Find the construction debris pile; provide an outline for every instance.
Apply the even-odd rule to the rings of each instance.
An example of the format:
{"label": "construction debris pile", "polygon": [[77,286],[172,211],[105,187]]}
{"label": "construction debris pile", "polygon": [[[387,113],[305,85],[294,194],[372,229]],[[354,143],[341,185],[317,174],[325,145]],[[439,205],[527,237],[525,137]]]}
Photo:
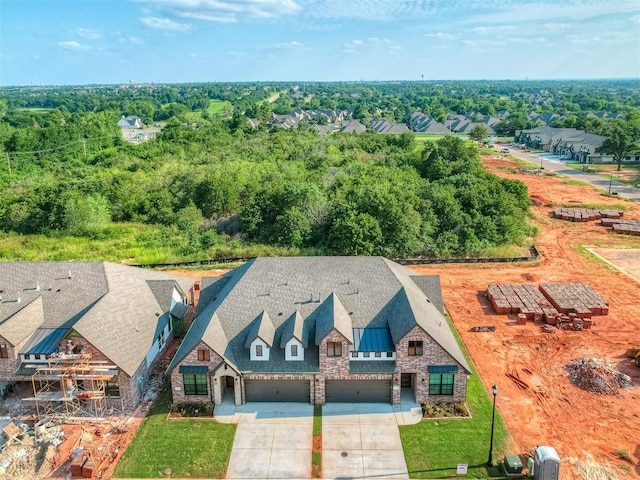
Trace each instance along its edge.
{"label": "construction debris pile", "polygon": [[611,364],[602,359],[582,357],[576,360],[569,362],[565,367],[569,373],[569,379],[575,385],[591,393],[602,395],[613,395],[617,393],[620,388],[628,387],[633,385],[631,378],[627,375],[620,372]]}
{"label": "construction debris pile", "polygon": [[584,208],[558,207],[554,209],[551,215],[556,218],[568,221],[579,222],[584,222],[603,219],[601,218],[618,219],[623,216],[623,211],[611,210],[590,209]]}
{"label": "construction debris pile", "polygon": [[[579,330],[591,328],[593,315],[607,315],[609,308],[605,300],[588,285],[583,283],[567,283],[565,284],[541,284],[538,290],[534,285],[502,284],[489,284],[487,291],[487,295],[498,314],[516,314],[518,324],[525,324],[528,319],[537,322],[544,322],[549,325],[566,330]],[[553,327],[548,333],[555,331]]]}

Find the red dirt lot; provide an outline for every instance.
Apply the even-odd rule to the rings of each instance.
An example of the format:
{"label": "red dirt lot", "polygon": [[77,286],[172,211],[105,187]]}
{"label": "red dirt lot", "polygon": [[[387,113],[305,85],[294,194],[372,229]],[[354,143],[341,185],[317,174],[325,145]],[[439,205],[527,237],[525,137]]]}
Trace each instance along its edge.
{"label": "red dirt lot", "polygon": [[[579,478],[576,467],[565,460],[573,458],[583,461],[591,457],[618,478],[636,478],[640,473],[640,371],[623,353],[630,347],[640,348],[640,284],[612,267],[578,251],[580,246],[615,247],[639,247],[640,238],[613,234],[596,222],[576,223],[549,218],[550,206],[566,206],[578,203],[612,205],[621,203],[621,199],[611,199],[598,193],[590,186],[568,184],[559,178],[517,173],[517,166],[509,160],[494,160],[489,157],[484,159],[486,168],[503,177],[523,180],[539,205],[533,206],[534,222],[540,229],[536,245],[542,258],[530,264],[431,265],[412,268],[424,274],[440,274],[445,304],[471,355],[487,390],[494,384],[499,386],[498,407],[521,453],[538,445],[553,445],[563,460],[562,478]],[[555,334],[542,334],[537,324],[517,325],[513,315],[497,315],[484,293],[489,283],[522,283],[539,284],[549,282],[583,282],[588,284],[608,301],[610,308],[608,316],[594,317],[594,327],[578,332],[558,330]],[[563,367],[567,362],[584,356],[603,358],[631,377],[635,385],[614,396],[601,396],[590,393],[571,384]],[[626,202],[625,218],[640,218],[640,204]],[[477,333],[469,331],[476,325],[495,325],[495,332]],[[520,388],[506,373],[514,374],[527,384],[528,388]],[[633,464],[620,458],[615,451],[629,451]]]}
{"label": "red dirt lot", "polygon": [[[515,162],[503,157],[485,156],[483,160],[488,170],[502,177],[521,180],[527,185],[534,204],[532,223],[540,229],[536,245],[541,255],[540,259],[532,263],[507,264],[426,265],[409,267],[421,274],[440,274],[445,305],[475,364],[488,392],[495,383],[499,388],[497,404],[519,451],[510,453],[531,452],[536,445],[549,445],[555,448],[563,461],[561,468],[562,479],[581,479],[577,467],[592,461],[606,468],[612,476],[595,475],[588,478],[637,478],[640,474],[640,370],[623,353],[631,347],[640,348],[640,283],[584,251],[581,247],[640,248],[640,238],[614,234],[596,222],[574,223],[550,218],[551,206],[576,206],[582,203],[614,206],[624,203],[627,207],[623,217],[640,219],[640,204],[603,196],[589,185],[578,185],[558,177],[523,173]],[[485,295],[488,283],[536,283],[583,282],[588,284],[609,303],[609,315],[594,317],[593,328],[582,331],[558,331],[552,334],[541,333],[538,324],[517,325],[515,315],[497,315]],[[564,366],[568,362],[583,357],[603,358],[631,377],[635,385],[612,396],[602,396],[590,393],[571,384]],[[176,270],[172,272],[196,278],[220,275],[225,270],[201,271]],[[494,325],[495,332],[471,332],[473,326]],[[622,459],[619,452],[629,452],[630,461]],[[520,378],[520,386],[506,374]]]}

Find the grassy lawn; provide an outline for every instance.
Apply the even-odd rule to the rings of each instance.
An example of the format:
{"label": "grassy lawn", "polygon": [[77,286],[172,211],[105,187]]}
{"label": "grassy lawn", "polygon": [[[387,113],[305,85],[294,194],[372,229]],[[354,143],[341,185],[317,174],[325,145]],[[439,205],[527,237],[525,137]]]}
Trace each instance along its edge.
{"label": "grassy lawn", "polygon": [[[428,141],[434,142],[450,135],[440,134],[415,133],[416,142],[426,143]],[[464,140],[467,139],[467,135],[457,134],[453,135],[456,136]]]}
{"label": "grassy lawn", "polygon": [[[469,467],[466,478],[475,478],[502,477],[502,470],[498,467],[487,467],[492,413],[492,397],[486,391],[475,370],[467,382],[467,403],[473,418],[424,420],[415,425],[400,426],[400,433],[410,478],[440,478],[463,477],[456,475],[457,463],[466,463]],[[497,410],[495,422],[493,458],[494,465],[503,457],[505,453],[519,453],[504,451],[509,442],[509,434]],[[462,347],[468,362],[472,365],[464,347]],[[497,395],[497,408],[500,404],[500,393]],[[460,344],[461,340],[454,328],[453,329]]]}
{"label": "grassy lawn", "polygon": [[210,100],[209,107],[208,105],[207,112],[212,115],[218,115],[224,113],[225,110],[233,113],[233,105],[229,101],[215,100]]}
{"label": "grassy lawn", "polygon": [[170,402],[170,391],[166,390],[160,396],[143,422],[134,440],[129,446],[117,466],[114,477],[127,478],[143,478],[164,477],[163,472],[169,467],[172,471],[172,477],[213,478],[224,478],[236,430],[236,424],[221,424],[212,420],[165,420]]}
{"label": "grassy lawn", "polygon": [[[322,433],[322,406],[314,406],[313,430],[312,437],[321,437]],[[321,472],[322,464],[322,455],[321,451],[319,452],[314,449],[312,452],[312,468],[313,478],[318,478],[317,472]]]}
{"label": "grassy lawn", "polygon": [[[588,172],[608,179],[611,178],[616,181],[631,185],[635,185],[640,183],[640,164],[623,163],[621,171],[617,171],[617,164],[589,164],[588,168],[589,168]],[[568,167],[581,171],[583,170],[583,164],[567,164]]]}

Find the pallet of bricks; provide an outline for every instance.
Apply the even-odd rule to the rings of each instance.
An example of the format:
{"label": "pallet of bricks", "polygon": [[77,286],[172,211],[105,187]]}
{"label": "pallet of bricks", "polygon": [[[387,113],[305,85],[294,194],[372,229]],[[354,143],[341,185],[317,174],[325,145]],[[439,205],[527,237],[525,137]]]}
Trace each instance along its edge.
{"label": "pallet of bricks", "polygon": [[540,290],[542,293],[559,313],[555,323],[547,322],[560,328],[567,329],[577,329],[590,328],[592,324],[592,316],[607,315],[609,308],[607,302],[587,284],[581,283],[564,283],[562,284],[540,284]]}
{"label": "pallet of bricks", "polygon": [[616,219],[622,217],[623,213],[622,211],[595,209],[580,208],[564,207],[556,207],[553,212],[553,217],[568,221],[579,222],[584,222],[602,219],[603,218],[607,218]]}
{"label": "pallet of bricks", "polygon": [[528,320],[540,322],[547,318],[554,318],[559,313],[534,285],[504,284],[489,284],[487,291],[487,295],[497,313],[500,314],[518,314],[518,324],[524,324]]}
{"label": "pallet of bricks", "polygon": [[608,226],[612,227],[614,233],[621,234],[636,236],[640,236],[640,220],[626,220],[606,219],[602,219],[602,223],[604,226]]}

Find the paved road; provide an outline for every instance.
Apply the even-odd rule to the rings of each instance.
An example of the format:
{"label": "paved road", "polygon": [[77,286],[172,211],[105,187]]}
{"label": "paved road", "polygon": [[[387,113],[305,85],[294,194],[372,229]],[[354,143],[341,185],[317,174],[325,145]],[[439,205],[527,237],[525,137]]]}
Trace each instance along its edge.
{"label": "paved road", "polygon": [[[546,171],[548,171],[567,176],[576,180],[590,184],[608,193],[611,180],[594,174],[578,171],[567,166],[559,160],[552,160],[548,158],[540,157],[515,148],[510,148],[510,155],[538,166],[542,165]],[[640,189],[632,186],[615,181],[611,181],[611,192],[619,196],[633,201],[640,202]],[[497,143],[496,150],[499,151],[503,146]]]}

